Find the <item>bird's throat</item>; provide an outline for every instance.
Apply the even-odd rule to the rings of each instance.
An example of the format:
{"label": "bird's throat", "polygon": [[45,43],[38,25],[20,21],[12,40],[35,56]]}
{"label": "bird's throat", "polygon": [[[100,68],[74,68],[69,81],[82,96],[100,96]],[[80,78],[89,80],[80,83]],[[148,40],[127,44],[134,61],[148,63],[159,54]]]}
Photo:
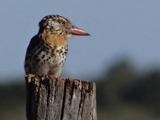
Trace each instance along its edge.
{"label": "bird's throat", "polygon": [[67,39],[67,35],[62,35],[64,36],[60,35],[62,36],[58,35],[55,35],[50,33],[46,33],[45,35],[44,33],[45,41],[47,42],[52,46],[50,47],[55,47],[53,46],[59,47],[63,47],[67,45],[68,44]]}
{"label": "bird's throat", "polygon": [[62,47],[67,45],[68,44],[67,39],[65,36],[64,38],[59,36],[54,36],[56,37],[50,36],[52,37],[47,37],[46,39],[50,44],[51,42],[51,46],[54,47],[54,46],[58,47]]}

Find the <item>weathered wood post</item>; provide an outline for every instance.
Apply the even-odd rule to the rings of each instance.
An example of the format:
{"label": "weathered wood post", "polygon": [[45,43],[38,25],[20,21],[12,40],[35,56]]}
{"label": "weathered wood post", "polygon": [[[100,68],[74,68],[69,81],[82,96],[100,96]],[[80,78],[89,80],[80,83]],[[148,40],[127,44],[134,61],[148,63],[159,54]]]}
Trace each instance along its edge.
{"label": "weathered wood post", "polygon": [[56,78],[53,76],[49,76],[35,75],[29,74],[25,76],[26,82],[26,88],[27,94],[26,99],[26,112],[27,120],[97,120],[96,105],[96,86],[94,82],[92,82],[82,81],[71,78],[66,79],[61,77]]}

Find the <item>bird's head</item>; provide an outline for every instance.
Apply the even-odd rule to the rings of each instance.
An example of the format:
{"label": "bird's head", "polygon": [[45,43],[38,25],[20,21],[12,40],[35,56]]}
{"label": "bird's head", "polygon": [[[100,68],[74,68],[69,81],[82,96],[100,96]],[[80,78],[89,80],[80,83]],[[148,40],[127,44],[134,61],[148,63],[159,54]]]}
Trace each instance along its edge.
{"label": "bird's head", "polygon": [[47,33],[57,36],[66,36],[67,38],[71,36],[72,35],[86,36],[90,35],[88,33],[72,25],[70,21],[63,17],[58,15],[50,15],[45,17],[40,21],[39,26],[40,28],[39,33],[47,32]]}

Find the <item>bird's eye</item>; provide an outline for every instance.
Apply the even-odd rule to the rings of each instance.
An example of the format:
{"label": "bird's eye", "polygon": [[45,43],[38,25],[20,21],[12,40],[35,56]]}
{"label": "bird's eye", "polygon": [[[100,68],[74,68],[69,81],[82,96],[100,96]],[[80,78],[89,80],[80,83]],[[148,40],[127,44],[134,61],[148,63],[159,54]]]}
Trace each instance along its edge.
{"label": "bird's eye", "polygon": [[66,24],[64,23],[66,22],[61,22],[62,25]]}

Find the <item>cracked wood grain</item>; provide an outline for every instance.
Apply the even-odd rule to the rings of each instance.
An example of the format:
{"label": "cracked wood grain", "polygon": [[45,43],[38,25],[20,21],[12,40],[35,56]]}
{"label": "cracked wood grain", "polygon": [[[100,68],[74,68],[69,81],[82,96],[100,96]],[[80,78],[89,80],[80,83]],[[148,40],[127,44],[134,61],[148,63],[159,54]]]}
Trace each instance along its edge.
{"label": "cracked wood grain", "polygon": [[25,76],[26,80],[26,89],[27,93],[26,100],[26,112],[27,120],[97,120],[96,105],[96,86],[94,82],[92,82],[82,81],[71,78],[66,79],[62,77],[55,78],[54,76],[49,76],[35,75],[29,74]]}

